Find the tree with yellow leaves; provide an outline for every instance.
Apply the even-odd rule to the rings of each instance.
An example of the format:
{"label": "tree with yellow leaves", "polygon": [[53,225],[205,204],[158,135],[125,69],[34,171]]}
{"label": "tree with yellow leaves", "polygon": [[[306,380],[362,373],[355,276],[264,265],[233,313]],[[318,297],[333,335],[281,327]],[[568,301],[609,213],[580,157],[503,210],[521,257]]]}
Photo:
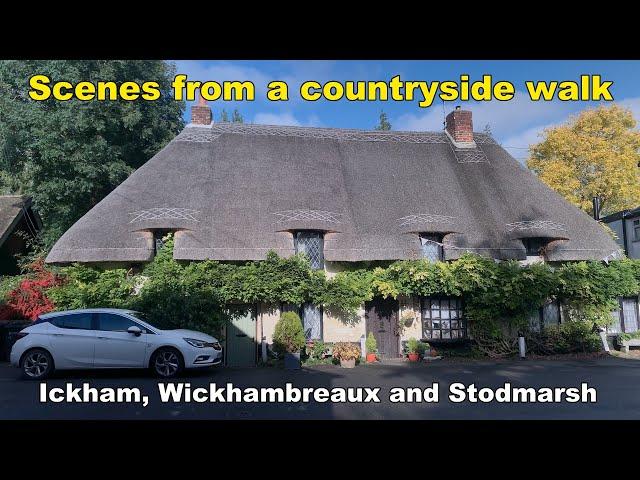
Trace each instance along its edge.
{"label": "tree with yellow leaves", "polygon": [[634,208],[640,205],[640,132],[635,129],[636,123],[630,110],[615,105],[610,107],[600,107],[583,111],[563,125],[545,130],[543,141],[531,147],[527,165],[543,182],[563,196],[567,200],[588,213],[592,213],[592,200],[594,196],[600,196],[602,212],[606,214],[630,208]]}

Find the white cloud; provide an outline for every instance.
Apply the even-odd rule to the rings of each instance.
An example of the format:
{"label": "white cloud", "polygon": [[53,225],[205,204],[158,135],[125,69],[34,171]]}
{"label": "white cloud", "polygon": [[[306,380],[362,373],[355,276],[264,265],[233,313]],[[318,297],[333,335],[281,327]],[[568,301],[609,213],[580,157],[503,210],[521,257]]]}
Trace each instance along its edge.
{"label": "white cloud", "polygon": [[640,97],[630,97],[632,98],[627,98],[615,103],[617,103],[631,110],[636,120],[640,123]]}
{"label": "white cloud", "polygon": [[[494,137],[501,138],[515,134],[532,125],[538,125],[563,118],[572,111],[572,106],[566,102],[532,102],[526,93],[519,91],[511,101],[467,102],[460,102],[460,105],[473,111],[474,130],[481,131],[487,124],[491,127]],[[450,112],[456,102],[447,102],[444,113],[441,106],[432,105],[423,115],[408,114],[402,115],[393,122],[394,127],[400,130],[439,130],[443,129],[444,114]]]}
{"label": "white cloud", "polygon": [[190,60],[176,61],[177,73],[188,75],[188,80],[209,81],[223,82],[224,81],[249,81],[253,82],[256,88],[256,92],[261,91],[266,91],[266,87],[271,78],[261,71],[253,67],[248,67],[234,63],[226,62],[206,63]]}
{"label": "white cloud", "polygon": [[282,113],[272,113],[262,112],[255,115],[253,123],[259,124],[274,125],[297,126],[322,126],[320,119],[316,115],[312,115],[303,122],[299,121],[294,115],[288,112]]}
{"label": "white cloud", "polygon": [[544,129],[554,126],[556,124],[546,124],[529,128],[520,133],[508,137],[501,141],[501,145],[515,158],[519,161],[524,164],[529,154],[529,147],[534,144],[539,143],[542,139],[541,135],[542,135]]}

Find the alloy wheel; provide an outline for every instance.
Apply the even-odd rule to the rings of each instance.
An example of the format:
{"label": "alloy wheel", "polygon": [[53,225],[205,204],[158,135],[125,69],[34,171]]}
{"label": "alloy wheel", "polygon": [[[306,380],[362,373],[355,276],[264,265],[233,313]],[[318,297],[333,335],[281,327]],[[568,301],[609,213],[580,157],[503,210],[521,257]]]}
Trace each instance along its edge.
{"label": "alloy wheel", "polygon": [[49,360],[45,354],[41,352],[37,351],[28,354],[24,361],[23,369],[26,375],[32,378],[38,378],[45,374],[49,367]]}
{"label": "alloy wheel", "polygon": [[164,377],[169,377],[175,375],[179,368],[179,359],[176,353],[167,350],[161,352],[156,356],[155,365],[155,369],[158,374]]}

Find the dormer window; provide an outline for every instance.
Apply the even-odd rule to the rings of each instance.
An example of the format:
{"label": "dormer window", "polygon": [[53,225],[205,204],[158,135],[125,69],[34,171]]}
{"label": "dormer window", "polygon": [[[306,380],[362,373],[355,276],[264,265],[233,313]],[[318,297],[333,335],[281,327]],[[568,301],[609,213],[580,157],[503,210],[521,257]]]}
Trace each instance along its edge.
{"label": "dormer window", "polygon": [[324,256],[323,252],[324,246],[323,238],[324,236],[322,232],[314,231],[299,231],[294,233],[294,245],[296,254],[303,253],[308,257],[312,269],[317,270],[324,268]]}
{"label": "dormer window", "polygon": [[422,253],[422,258],[426,259],[432,262],[444,261],[443,240],[443,234],[424,233],[420,234],[420,238]]}
{"label": "dormer window", "polygon": [[545,238],[534,237],[528,238],[521,239],[525,247],[527,256],[542,256],[543,254],[542,250],[545,248],[549,241],[549,239]]}
{"label": "dormer window", "polygon": [[154,253],[156,254],[163,248],[165,243],[163,239],[167,234],[172,231],[168,229],[159,229],[153,230],[154,248]]}

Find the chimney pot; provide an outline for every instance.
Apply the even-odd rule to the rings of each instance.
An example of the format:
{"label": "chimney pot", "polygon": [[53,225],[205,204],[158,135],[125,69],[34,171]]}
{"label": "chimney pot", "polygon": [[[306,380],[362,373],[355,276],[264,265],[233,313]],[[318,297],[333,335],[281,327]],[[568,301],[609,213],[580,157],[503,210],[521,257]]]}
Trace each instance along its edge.
{"label": "chimney pot", "polygon": [[461,110],[459,105],[454,110],[447,115],[445,125],[446,130],[454,141],[458,143],[470,143],[474,142],[473,135],[472,112],[467,110]]}
{"label": "chimney pot", "polygon": [[200,125],[210,125],[212,122],[212,113],[211,109],[207,103],[199,93],[197,103],[191,107],[191,124]]}

